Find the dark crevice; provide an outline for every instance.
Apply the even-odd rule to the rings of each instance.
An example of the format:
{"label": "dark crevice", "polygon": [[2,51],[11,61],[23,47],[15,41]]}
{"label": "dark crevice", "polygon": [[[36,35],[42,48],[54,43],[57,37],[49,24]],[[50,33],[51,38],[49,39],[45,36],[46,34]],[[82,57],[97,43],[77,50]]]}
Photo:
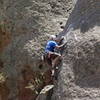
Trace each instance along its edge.
{"label": "dark crevice", "polygon": [[62,29],[64,29],[64,26],[59,27]]}
{"label": "dark crevice", "polygon": [[4,64],[2,60],[0,60],[0,69],[4,67]]}
{"label": "dark crevice", "polygon": [[41,63],[39,66],[39,69],[42,69],[43,67],[43,65]]}
{"label": "dark crevice", "polygon": [[51,89],[48,93],[46,99],[47,100],[51,100],[52,99],[53,89]]}
{"label": "dark crevice", "polygon": [[60,22],[60,25],[64,24],[62,23],[64,22]]}

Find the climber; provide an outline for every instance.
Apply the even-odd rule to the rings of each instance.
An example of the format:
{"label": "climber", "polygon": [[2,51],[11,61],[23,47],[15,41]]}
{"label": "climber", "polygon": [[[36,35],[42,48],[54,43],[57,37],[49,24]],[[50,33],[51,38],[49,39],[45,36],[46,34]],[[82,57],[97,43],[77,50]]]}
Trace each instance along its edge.
{"label": "climber", "polygon": [[62,57],[60,53],[55,52],[55,49],[59,50],[66,44],[64,43],[60,45],[58,45],[61,40],[65,38],[63,37],[60,38],[62,39],[56,39],[58,38],[54,35],[50,35],[49,41],[47,43],[45,49],[45,54],[48,56],[45,58],[49,59],[50,62],[51,60],[51,64],[52,68],[55,68],[57,64],[57,61],[62,59]]}

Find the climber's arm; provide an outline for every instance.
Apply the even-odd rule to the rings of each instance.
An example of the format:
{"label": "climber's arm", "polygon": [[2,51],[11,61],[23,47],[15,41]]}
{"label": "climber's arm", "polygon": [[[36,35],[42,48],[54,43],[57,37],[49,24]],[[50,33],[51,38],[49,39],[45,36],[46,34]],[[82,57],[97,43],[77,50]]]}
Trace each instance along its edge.
{"label": "climber's arm", "polygon": [[68,43],[66,42],[61,45],[57,45],[56,48],[59,49],[63,47]]}

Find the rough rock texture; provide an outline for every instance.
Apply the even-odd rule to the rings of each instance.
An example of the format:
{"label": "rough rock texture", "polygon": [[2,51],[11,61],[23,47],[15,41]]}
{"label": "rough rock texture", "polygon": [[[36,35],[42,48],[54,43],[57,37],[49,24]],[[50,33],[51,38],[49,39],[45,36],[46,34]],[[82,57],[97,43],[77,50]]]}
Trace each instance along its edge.
{"label": "rough rock texture", "polygon": [[49,83],[50,85],[51,79],[50,75],[51,73],[49,69],[48,71],[48,67],[47,65],[42,63],[39,57],[40,57],[43,51],[46,40],[47,40],[48,34],[55,34],[60,32],[64,26],[72,8],[72,4],[71,0],[21,0],[0,0],[0,73],[2,74],[3,72],[3,76],[1,75],[1,77],[7,77],[0,85],[0,100],[34,100],[43,86]]}
{"label": "rough rock texture", "polygon": [[68,42],[68,45],[64,53],[64,58],[63,63],[60,74],[59,75],[58,83],[55,89],[54,94],[52,100],[99,100],[100,98],[100,1],[98,0],[77,0],[76,4],[71,14],[63,32],[63,34],[66,38]]}
{"label": "rough rock texture", "polygon": [[[38,94],[45,85],[52,83],[52,80],[50,75],[51,73],[47,65],[42,62],[39,57],[41,56],[44,48],[45,42],[49,34],[57,34],[62,31],[65,24],[66,23],[65,29],[61,34],[65,36],[68,42],[68,45],[64,53],[64,58],[63,63],[60,74],[59,73],[58,83],[55,88],[54,94],[52,100],[81,100],[79,99],[87,100],[99,100],[100,96],[100,67],[99,69],[100,63],[100,28],[99,30],[100,24],[100,0],[73,0],[73,5],[72,4],[72,0],[0,0],[0,100],[35,100]],[[71,14],[67,23],[66,22],[70,12]],[[71,13],[73,6],[74,6],[73,12]]]}

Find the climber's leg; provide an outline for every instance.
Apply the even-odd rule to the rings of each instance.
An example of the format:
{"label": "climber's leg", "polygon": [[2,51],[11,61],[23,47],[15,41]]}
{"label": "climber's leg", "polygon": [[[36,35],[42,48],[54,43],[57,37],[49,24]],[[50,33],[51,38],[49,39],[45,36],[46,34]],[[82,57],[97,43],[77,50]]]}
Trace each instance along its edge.
{"label": "climber's leg", "polygon": [[52,58],[52,76],[54,76],[56,66],[57,66],[59,59],[61,59],[61,55],[57,53],[53,53],[52,56],[53,60]]}
{"label": "climber's leg", "polygon": [[52,77],[53,76],[55,72],[54,71],[56,66],[57,66],[59,59],[61,59],[61,55],[58,53],[53,52],[49,52],[45,54],[45,60],[43,61],[47,62],[48,65],[51,66],[52,73]]}
{"label": "climber's leg", "polygon": [[55,68],[58,63],[58,62],[61,58],[61,55],[56,53],[56,55],[55,53],[56,58],[52,60],[52,68]]}

